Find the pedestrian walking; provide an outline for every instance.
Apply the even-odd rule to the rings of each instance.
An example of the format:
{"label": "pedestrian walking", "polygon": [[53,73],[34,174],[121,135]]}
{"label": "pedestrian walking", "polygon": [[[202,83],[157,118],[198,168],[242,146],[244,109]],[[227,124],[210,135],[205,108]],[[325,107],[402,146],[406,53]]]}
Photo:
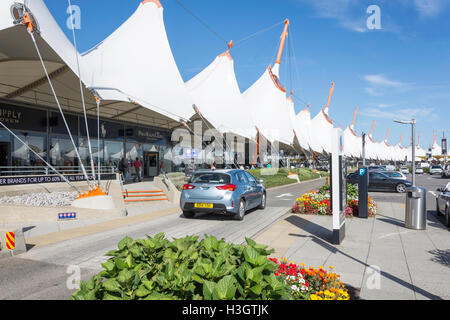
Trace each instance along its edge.
{"label": "pedestrian walking", "polygon": [[125,158],[121,158],[121,159],[118,165],[118,169],[120,174],[124,177],[125,177],[126,171],[126,170],[128,166],[127,162],[123,159]]}
{"label": "pedestrian walking", "polygon": [[133,166],[135,169],[136,175],[134,179],[132,180],[135,182],[137,178],[140,183],[142,181],[141,176],[141,172],[142,164],[139,159],[140,158],[136,158],[136,159],[133,164]]}

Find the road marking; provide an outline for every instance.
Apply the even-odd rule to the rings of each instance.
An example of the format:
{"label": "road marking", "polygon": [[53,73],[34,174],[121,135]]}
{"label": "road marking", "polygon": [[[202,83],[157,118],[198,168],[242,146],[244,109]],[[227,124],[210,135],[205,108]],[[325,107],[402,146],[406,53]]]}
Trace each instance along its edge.
{"label": "road marking", "polygon": [[380,237],[377,239],[381,239],[389,237],[395,235],[405,234],[409,232],[410,231],[402,231],[404,232],[400,232],[390,233]]}
{"label": "road marking", "polygon": [[278,196],[276,196],[276,198],[291,197],[292,197],[294,196],[290,193],[284,193],[286,194],[282,194]]}

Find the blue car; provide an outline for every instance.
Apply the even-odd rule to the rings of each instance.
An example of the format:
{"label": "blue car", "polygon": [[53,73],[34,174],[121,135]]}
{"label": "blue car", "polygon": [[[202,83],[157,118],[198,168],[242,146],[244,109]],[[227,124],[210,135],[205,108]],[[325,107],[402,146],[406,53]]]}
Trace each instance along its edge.
{"label": "blue car", "polygon": [[237,220],[243,220],[246,212],[247,211],[254,208],[264,209],[266,205],[266,190],[262,184],[264,180],[258,180],[245,170],[231,169],[227,170],[204,170],[195,172],[189,182],[183,186],[183,190],[181,194],[180,206],[186,218],[193,218],[197,212],[216,212],[230,214]]}

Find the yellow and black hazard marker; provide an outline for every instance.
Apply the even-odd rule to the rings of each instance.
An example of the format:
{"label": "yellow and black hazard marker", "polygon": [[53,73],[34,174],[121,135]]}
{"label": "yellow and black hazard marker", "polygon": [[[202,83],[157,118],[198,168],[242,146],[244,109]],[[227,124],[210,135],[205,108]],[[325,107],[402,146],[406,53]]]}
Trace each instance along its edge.
{"label": "yellow and black hazard marker", "polygon": [[6,232],[6,248],[9,250],[14,250],[15,248],[15,233],[13,232]]}

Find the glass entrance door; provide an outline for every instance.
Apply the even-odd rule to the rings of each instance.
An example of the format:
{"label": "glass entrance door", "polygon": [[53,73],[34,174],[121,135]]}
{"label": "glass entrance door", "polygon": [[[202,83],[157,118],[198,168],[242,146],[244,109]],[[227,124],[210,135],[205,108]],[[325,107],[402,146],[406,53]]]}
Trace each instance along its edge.
{"label": "glass entrance door", "polygon": [[146,177],[153,177],[158,176],[159,172],[159,168],[158,166],[159,160],[159,156],[158,152],[145,152],[144,155],[144,173]]}
{"label": "glass entrance door", "polygon": [[10,143],[6,142],[0,142],[0,167],[4,167],[9,165],[9,159]]}

